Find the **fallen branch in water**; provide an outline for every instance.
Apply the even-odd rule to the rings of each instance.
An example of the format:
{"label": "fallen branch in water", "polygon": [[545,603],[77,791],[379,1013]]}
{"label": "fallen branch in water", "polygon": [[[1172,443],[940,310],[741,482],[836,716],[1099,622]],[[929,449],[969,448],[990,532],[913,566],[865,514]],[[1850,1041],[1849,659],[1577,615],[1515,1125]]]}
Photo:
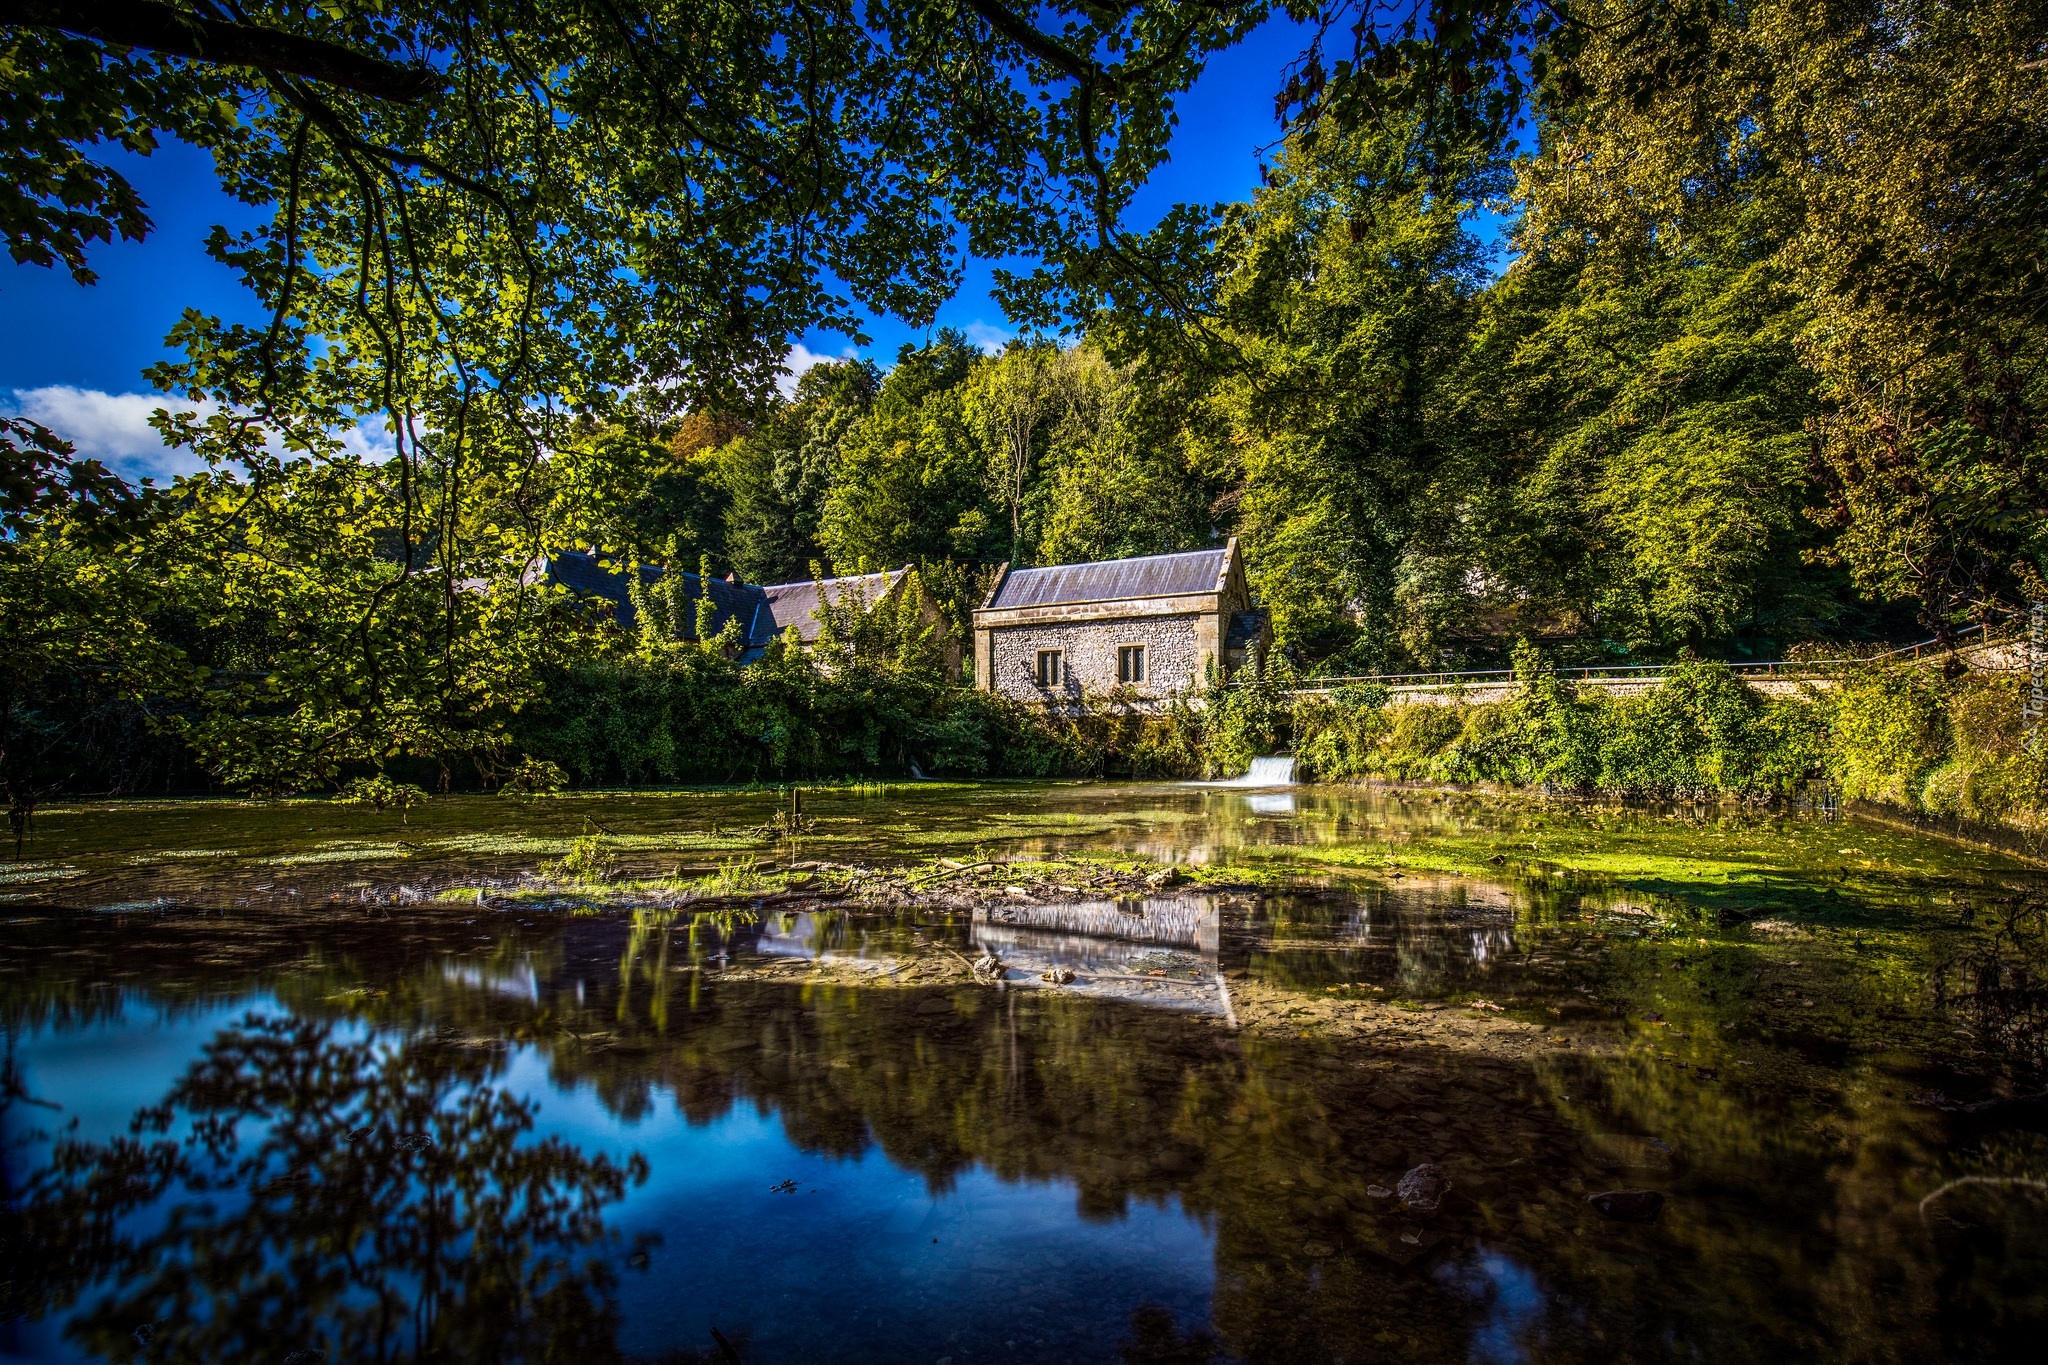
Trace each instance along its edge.
{"label": "fallen branch in water", "polygon": [[995,868],[1004,865],[993,861],[983,861],[970,864],[959,864],[948,867],[938,873],[914,880],[906,880],[906,885],[914,888],[928,886],[966,873]]}
{"label": "fallen branch in water", "polygon": [[1980,1126],[2004,1125],[2033,1126],[2048,1122],[2048,1092],[1996,1098],[1964,1104],[1955,1103],[1939,1095],[1926,1097],[1921,1102],[1941,1112]]}
{"label": "fallen branch in water", "polygon": [[969,972],[971,976],[975,974],[974,965],[947,944],[939,943],[935,945],[956,958]]}

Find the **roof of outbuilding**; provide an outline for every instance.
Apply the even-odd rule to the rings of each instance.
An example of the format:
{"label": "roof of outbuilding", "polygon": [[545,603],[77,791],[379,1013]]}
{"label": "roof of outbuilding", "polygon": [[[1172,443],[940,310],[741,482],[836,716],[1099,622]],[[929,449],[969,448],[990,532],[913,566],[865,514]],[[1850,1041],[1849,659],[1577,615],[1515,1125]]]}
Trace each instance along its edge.
{"label": "roof of outbuilding", "polygon": [[[637,620],[624,573],[606,566],[596,555],[570,550],[551,557],[548,567],[549,579],[580,595],[604,598],[614,604],[614,618],[623,628],[632,629]],[[715,611],[712,627],[714,634],[735,618],[739,621],[744,645],[762,645],[776,633],[762,588],[731,583],[716,578],[709,580],[709,596]],[[682,601],[677,623],[684,639],[696,639],[695,603],[705,586],[697,573],[682,572]],[[663,579],[667,572],[659,565],[640,565],[641,584],[649,586]]]}
{"label": "roof of outbuilding", "polygon": [[827,600],[837,606],[851,592],[869,609],[895,586],[908,569],[899,569],[869,575],[765,585],[757,589],[765,598],[766,627],[771,635],[793,625],[804,643],[815,643],[822,626],[819,610],[821,586]]}
{"label": "roof of outbuilding", "polygon": [[[619,608],[617,619],[623,624],[631,624],[633,611],[624,574],[608,567],[594,555],[576,551],[567,551],[552,556],[547,563],[547,580],[560,585],[581,596],[595,596],[611,601]],[[660,576],[659,566],[641,565],[642,584],[650,583]]]}
{"label": "roof of outbuilding", "polygon": [[997,609],[1133,599],[1217,591],[1228,549],[1216,549],[1012,571],[987,607]]}

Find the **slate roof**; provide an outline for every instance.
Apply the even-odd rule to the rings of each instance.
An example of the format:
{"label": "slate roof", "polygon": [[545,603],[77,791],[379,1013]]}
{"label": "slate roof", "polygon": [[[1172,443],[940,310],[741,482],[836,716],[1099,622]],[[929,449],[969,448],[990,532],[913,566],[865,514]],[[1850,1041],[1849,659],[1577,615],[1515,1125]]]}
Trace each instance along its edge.
{"label": "slate roof", "polygon": [[[624,574],[613,571],[591,554],[571,551],[558,554],[547,560],[547,582],[565,587],[580,597],[596,597],[612,602],[615,607],[615,618],[620,624],[631,628],[635,618]],[[656,566],[641,566],[642,584],[654,581],[660,571]]]}
{"label": "slate roof", "polygon": [[[772,585],[734,584],[713,577],[708,586],[715,612],[714,634],[735,618],[741,622],[742,660],[748,661],[792,624],[805,644],[816,643],[822,624],[817,614],[821,585],[828,600],[836,604],[855,587],[870,607],[897,585],[908,568],[883,573]],[[591,553],[571,551],[556,555],[548,562],[548,579],[582,596],[600,598],[613,604],[615,622],[631,630],[637,621],[625,574]],[[684,639],[695,639],[695,604],[703,585],[697,573],[681,572],[683,605],[678,622]],[[661,566],[642,565],[639,569],[644,586],[664,579],[666,572]]]}
{"label": "slate roof", "polygon": [[[548,578],[581,596],[602,598],[614,604],[614,618],[623,628],[632,629],[638,617],[630,599],[625,573],[607,567],[597,556],[572,550],[553,556],[548,565]],[[744,647],[764,646],[777,633],[767,609],[763,589],[713,578],[709,583],[710,599],[714,607],[713,633],[722,630],[729,620],[739,619]],[[681,573],[683,606],[678,623],[684,639],[697,639],[695,605],[705,586],[697,573]],[[662,566],[640,565],[642,585],[650,585],[666,577]]]}
{"label": "slate roof", "polygon": [[908,572],[906,568],[887,572],[815,581],[811,580],[764,586],[757,589],[765,597],[767,626],[770,637],[794,624],[803,643],[814,644],[823,626],[818,614],[821,586],[826,600],[836,605],[857,586],[859,597],[871,608]]}
{"label": "slate roof", "polygon": [[1147,598],[1167,595],[1215,592],[1228,549],[1217,549],[1022,570],[1010,572],[988,609],[997,609]]}

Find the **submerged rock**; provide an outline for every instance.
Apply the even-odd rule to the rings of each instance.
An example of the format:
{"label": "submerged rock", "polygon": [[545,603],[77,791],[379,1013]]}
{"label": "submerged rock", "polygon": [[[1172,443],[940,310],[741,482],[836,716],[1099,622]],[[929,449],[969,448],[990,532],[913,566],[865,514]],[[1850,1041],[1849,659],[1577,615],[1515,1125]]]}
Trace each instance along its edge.
{"label": "submerged rock", "polygon": [[1437,1209],[1443,1198],[1452,1188],[1452,1182],[1442,1169],[1431,1163],[1422,1163],[1409,1170],[1397,1184],[1396,1191],[1404,1207],[1414,1211],[1427,1212]]}
{"label": "submerged rock", "polygon": [[1587,1202],[1599,1213],[1610,1220],[1633,1223],[1648,1223],[1657,1220],[1666,1199],[1660,1192],[1648,1190],[1615,1190],[1589,1196]]}
{"label": "submerged rock", "polygon": [[1582,1143],[1585,1153],[1605,1168],[1671,1171],[1677,1165],[1677,1153],[1670,1145],[1656,1138],[1622,1134],[1594,1133],[1585,1136]]}

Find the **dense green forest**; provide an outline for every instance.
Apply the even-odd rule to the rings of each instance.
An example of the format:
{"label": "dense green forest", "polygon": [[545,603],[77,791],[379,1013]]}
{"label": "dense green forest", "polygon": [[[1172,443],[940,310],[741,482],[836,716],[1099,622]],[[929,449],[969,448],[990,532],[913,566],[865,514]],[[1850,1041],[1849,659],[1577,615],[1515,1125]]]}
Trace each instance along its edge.
{"label": "dense green forest", "polygon": [[[279,210],[274,228],[214,245],[276,313],[268,333],[189,314],[163,367],[163,433],[213,462],[169,489],[131,489],[25,421],[7,421],[3,768],[16,809],[67,788],[307,790],[377,771],[495,784],[531,755],[583,782],[749,780],[922,766],[957,773],[1221,770],[1249,743],[1294,744],[1325,775],[1511,780],[1607,790],[1780,792],[1850,761],[1821,710],[1700,702],[1677,770],[1646,762],[1664,740],[1557,738],[1600,709],[1539,688],[1476,749],[1455,707],[1402,741],[1369,690],[1301,711],[1250,690],[1161,718],[1036,716],[960,689],[911,620],[837,633],[825,668],[783,651],[744,671],[708,647],[623,630],[528,572],[562,547],[767,581],[914,563],[922,592],[960,623],[994,569],[1241,543],[1285,672],[1350,674],[1517,664],[1778,658],[1953,633],[2048,596],[2048,90],[2048,15],[2023,3],[1613,4],[1441,4],[1341,60],[1318,38],[1280,93],[1286,133],[1249,202],[1175,211],[1146,234],[1116,217],[1164,148],[1172,96],[1272,6],[1145,7],[1034,43],[997,17],[926,35],[906,18],[895,65],[869,72],[847,50],[789,51],[860,92],[829,111],[838,147],[882,149],[823,168],[801,137],[726,155],[714,130],[686,140],[703,222],[662,197],[664,101],[595,81],[659,82],[642,46],[558,94],[589,128],[537,151],[515,127],[480,152],[407,104],[380,133],[389,94],[336,93],[266,70],[273,96],[233,108],[228,78],[201,63],[79,67],[86,38],[14,28],[13,96],[55,80],[106,129],[153,124],[214,148],[226,181]],[[857,331],[817,272],[834,270],[859,302],[927,318],[957,232],[980,251],[1031,248],[1045,266],[1002,278],[1024,337],[989,355],[942,328],[886,366],[850,358],[771,384],[786,338],[820,321]],[[128,229],[117,183],[97,198],[46,188],[15,250],[81,271],[90,239]],[[1910,803],[1958,759],[1957,721],[1912,712],[1888,782]],[[444,40],[524,99],[513,57],[465,43],[570,42],[574,25]],[[398,454],[383,463],[345,454],[332,434],[359,413],[382,413]],[[888,122],[974,90],[955,127]],[[45,130],[27,119],[21,145],[76,152],[91,129]],[[1042,119],[998,94],[1021,80],[1061,91]],[[920,64],[916,42],[958,42],[961,66]],[[492,188],[509,165],[542,222]],[[800,101],[803,71],[748,77]],[[1143,16],[1175,15],[1173,63]],[[755,117],[708,94],[699,120]],[[946,184],[945,222],[914,187]],[[714,39],[750,51],[752,18]],[[367,45],[385,28],[332,29]]]}

